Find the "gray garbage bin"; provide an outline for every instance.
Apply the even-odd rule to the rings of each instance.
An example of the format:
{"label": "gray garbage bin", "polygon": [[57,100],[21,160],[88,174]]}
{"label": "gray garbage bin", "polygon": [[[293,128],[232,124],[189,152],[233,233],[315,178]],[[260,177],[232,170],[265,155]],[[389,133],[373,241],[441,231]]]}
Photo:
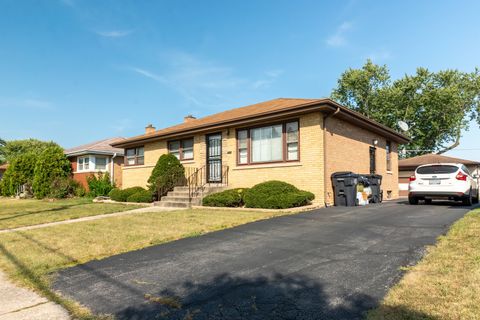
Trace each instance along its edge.
{"label": "gray garbage bin", "polygon": [[331,175],[332,183],[334,191],[334,202],[335,206],[355,206],[356,204],[357,185],[359,180],[359,175],[352,172],[336,172]]}

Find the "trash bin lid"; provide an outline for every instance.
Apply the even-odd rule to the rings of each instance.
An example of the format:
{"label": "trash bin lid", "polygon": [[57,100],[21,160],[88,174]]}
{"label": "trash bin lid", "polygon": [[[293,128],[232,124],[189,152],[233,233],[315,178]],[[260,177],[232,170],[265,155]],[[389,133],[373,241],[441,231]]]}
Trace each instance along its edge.
{"label": "trash bin lid", "polygon": [[331,175],[331,178],[337,178],[341,177],[344,178],[348,177],[357,178],[359,175],[349,171],[344,171],[342,172],[336,172]]}

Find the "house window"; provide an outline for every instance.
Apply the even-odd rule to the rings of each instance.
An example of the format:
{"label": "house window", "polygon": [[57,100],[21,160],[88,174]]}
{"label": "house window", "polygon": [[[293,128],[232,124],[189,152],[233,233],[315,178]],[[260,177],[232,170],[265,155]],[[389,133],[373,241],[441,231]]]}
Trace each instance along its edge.
{"label": "house window", "polygon": [[273,162],[294,161],[299,160],[299,126],[298,121],[242,130],[237,131],[237,136],[238,156],[237,160],[238,164],[248,164]]}
{"label": "house window", "polygon": [[183,160],[191,160],[194,158],[193,147],[194,143],[193,138],[189,138],[189,139],[178,140],[174,141],[170,141],[168,144],[169,153],[172,154],[178,158],[176,159]]}
{"label": "house window", "polygon": [[89,169],[89,158],[88,156],[86,157],[79,157],[77,161],[77,171],[88,171]]}
{"label": "house window", "polygon": [[299,138],[298,131],[298,122],[291,122],[286,124],[286,138],[287,156],[287,160],[298,160],[298,142]]}
{"label": "house window", "polygon": [[370,167],[370,174],[375,174],[376,172],[376,148],[374,147],[369,147],[369,151]]}
{"label": "house window", "polygon": [[126,165],[130,166],[133,165],[143,165],[144,163],[144,147],[138,147],[134,148],[126,149]]}
{"label": "house window", "polygon": [[246,130],[240,130],[242,131],[238,131],[238,163],[241,164],[247,164],[248,162],[248,131]]}
{"label": "house window", "polygon": [[95,157],[95,170],[102,171],[106,171],[107,167],[107,158],[103,157]]}
{"label": "house window", "polygon": [[391,171],[392,170],[391,159],[391,143],[392,142],[388,141],[386,143],[386,161],[387,171]]}

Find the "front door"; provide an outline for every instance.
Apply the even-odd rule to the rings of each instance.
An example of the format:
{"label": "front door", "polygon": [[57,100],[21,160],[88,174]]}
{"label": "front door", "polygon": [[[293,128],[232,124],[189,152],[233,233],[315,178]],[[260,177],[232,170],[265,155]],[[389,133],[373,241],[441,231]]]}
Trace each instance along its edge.
{"label": "front door", "polygon": [[207,182],[212,183],[222,183],[222,137],[221,133],[211,134],[206,136],[207,140]]}

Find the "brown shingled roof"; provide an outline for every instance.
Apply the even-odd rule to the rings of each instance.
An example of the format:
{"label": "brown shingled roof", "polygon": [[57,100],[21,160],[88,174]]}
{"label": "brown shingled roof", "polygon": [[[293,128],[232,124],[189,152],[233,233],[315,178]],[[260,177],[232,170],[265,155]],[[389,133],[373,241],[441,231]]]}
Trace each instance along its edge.
{"label": "brown shingled roof", "polygon": [[147,141],[157,140],[175,135],[180,135],[199,131],[203,130],[218,129],[240,123],[249,120],[262,119],[266,117],[291,113],[301,113],[310,110],[324,108],[333,111],[339,107],[342,111],[340,116],[345,117],[351,120],[355,118],[358,122],[362,122],[366,125],[392,137],[397,141],[404,143],[409,141],[409,138],[392,129],[382,125],[368,118],[329,99],[278,98],[276,99],[242,107],[233,109],[218,113],[198,119],[194,119],[184,123],[158,130],[153,133],[136,136],[114,144],[115,147],[124,147]]}
{"label": "brown shingled roof", "polygon": [[114,147],[110,144],[122,142],[126,139],[122,137],[113,137],[115,138],[110,138],[90,143],[65,150],[64,153],[68,156],[79,154],[94,153],[108,154],[112,154],[116,153],[119,155],[123,155],[124,151],[123,149]]}
{"label": "brown shingled roof", "polygon": [[421,165],[435,163],[460,163],[466,165],[480,165],[480,162],[476,161],[461,159],[442,155],[436,154],[427,154],[423,155],[410,158],[399,160],[399,169],[415,168]]}

